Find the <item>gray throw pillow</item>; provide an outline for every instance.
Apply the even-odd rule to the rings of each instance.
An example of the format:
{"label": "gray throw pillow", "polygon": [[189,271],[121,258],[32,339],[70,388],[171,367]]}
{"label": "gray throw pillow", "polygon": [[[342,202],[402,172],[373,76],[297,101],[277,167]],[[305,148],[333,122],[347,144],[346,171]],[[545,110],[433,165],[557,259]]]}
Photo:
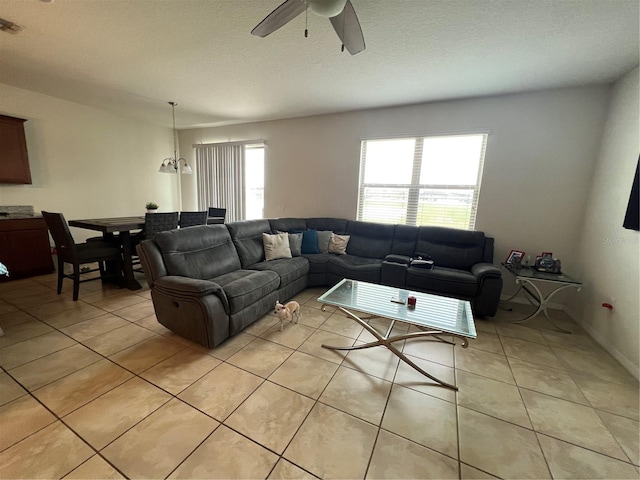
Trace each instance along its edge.
{"label": "gray throw pillow", "polygon": [[318,249],[321,254],[325,254],[330,253],[328,249],[331,236],[333,232],[331,231],[317,231]]}
{"label": "gray throw pillow", "polygon": [[288,235],[291,253],[293,257],[301,256],[301,250],[303,234],[301,233],[289,233]]}

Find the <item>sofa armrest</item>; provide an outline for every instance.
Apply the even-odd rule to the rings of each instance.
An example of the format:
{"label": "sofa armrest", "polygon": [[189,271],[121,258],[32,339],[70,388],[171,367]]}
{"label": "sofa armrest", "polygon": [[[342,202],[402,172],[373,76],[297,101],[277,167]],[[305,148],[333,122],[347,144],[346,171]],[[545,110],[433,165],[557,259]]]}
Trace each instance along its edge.
{"label": "sofa armrest", "polygon": [[394,254],[390,254],[385,257],[384,261],[386,262],[395,263],[406,265],[408,266],[410,264],[411,258],[408,256]]}
{"label": "sofa armrest", "polygon": [[220,285],[211,281],[179,276],[165,276],[156,280],[154,287],[158,290],[168,295],[174,295],[184,297],[189,297],[196,298],[205,296],[211,294],[215,294],[223,304],[226,312],[230,311],[227,297],[224,291]]}
{"label": "sofa armrest", "polygon": [[501,278],[502,274],[500,268],[490,263],[478,263],[473,265],[471,269],[471,273],[479,280],[481,280],[486,277],[492,277]]}

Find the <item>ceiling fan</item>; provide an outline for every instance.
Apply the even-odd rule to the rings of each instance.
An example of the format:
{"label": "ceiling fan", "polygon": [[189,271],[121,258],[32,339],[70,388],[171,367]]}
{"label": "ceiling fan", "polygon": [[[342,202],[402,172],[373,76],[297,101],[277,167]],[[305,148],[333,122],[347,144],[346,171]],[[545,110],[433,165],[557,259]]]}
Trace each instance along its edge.
{"label": "ceiling fan", "polygon": [[[314,13],[325,18],[329,18],[332,25],[342,43],[342,50],[347,49],[352,56],[366,49],[361,28],[356,14],[350,0],[287,0],[265,17],[250,33],[260,37],[265,37],[286,24],[308,9]],[[305,38],[309,31],[305,28]]]}

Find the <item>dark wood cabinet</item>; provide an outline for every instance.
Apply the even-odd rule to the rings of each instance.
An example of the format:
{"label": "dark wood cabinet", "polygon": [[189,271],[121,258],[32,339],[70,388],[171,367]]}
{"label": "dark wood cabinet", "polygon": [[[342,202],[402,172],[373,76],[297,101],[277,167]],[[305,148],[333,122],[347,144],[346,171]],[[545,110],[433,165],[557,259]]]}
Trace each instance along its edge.
{"label": "dark wood cabinet", "polygon": [[43,218],[28,218],[24,219],[8,219],[0,220],[0,262],[4,264],[9,271],[9,277],[0,277],[0,281],[16,279],[50,273],[54,270],[47,226]]}
{"label": "dark wood cabinet", "polygon": [[25,119],[18,118],[2,115],[0,115],[0,183],[28,184],[32,183],[29,165],[24,126]]}

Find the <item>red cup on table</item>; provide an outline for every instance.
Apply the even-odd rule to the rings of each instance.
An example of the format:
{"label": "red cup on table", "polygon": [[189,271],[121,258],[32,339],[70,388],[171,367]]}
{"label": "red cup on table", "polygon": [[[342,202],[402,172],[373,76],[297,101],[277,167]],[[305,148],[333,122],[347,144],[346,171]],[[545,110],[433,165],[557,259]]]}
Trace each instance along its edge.
{"label": "red cup on table", "polygon": [[415,307],[417,301],[415,296],[409,296],[407,300],[408,306],[413,307]]}

